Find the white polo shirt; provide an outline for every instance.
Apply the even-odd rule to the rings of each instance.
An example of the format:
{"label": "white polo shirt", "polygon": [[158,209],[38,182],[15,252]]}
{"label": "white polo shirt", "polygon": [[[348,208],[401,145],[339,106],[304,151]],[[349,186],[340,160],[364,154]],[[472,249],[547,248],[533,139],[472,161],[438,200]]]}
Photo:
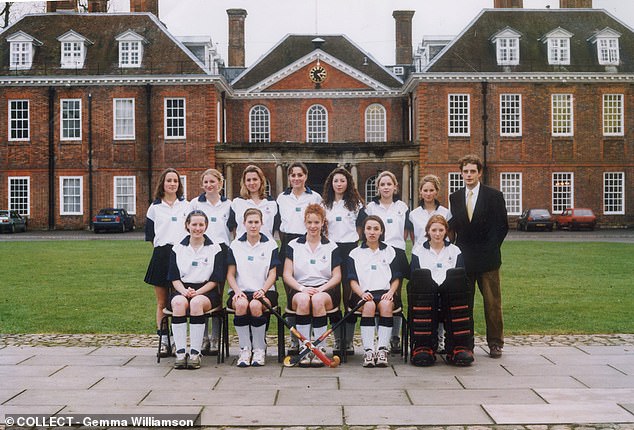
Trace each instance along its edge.
{"label": "white polo shirt", "polygon": [[411,230],[411,225],[409,221],[409,209],[406,203],[400,200],[394,200],[387,208],[380,204],[379,197],[375,197],[372,201],[367,204],[365,211],[367,215],[377,215],[382,219],[385,225],[385,243],[396,248],[406,250],[406,243],[404,237],[405,230]]}
{"label": "white polo shirt", "polygon": [[246,231],[244,224],[244,214],[248,208],[257,208],[262,212],[263,220],[263,224],[260,232],[269,238],[274,238],[274,232],[276,228],[276,217],[278,214],[278,206],[276,201],[270,195],[267,198],[262,200],[257,204],[251,199],[245,199],[241,197],[236,197],[231,204],[232,216],[232,220],[230,224],[230,228],[236,228],[236,238],[241,237]]}
{"label": "white polo shirt", "polygon": [[185,283],[205,283],[209,281],[219,282],[223,281],[225,273],[224,261],[225,257],[219,244],[214,244],[206,235],[203,246],[196,251],[190,244],[190,236],[188,235],[178,244],[173,246],[170,261],[168,276],[169,281],[180,280]]}
{"label": "white polo shirt", "polygon": [[208,201],[204,192],[200,196],[191,200],[190,205],[191,210],[201,210],[208,216],[208,226],[205,234],[211,238],[214,243],[224,243],[229,245],[230,241],[230,237],[229,220],[232,201],[223,196],[215,205]]}
{"label": "white polo shirt", "polygon": [[429,240],[422,243],[415,245],[412,250],[411,271],[419,268],[431,270],[432,279],[440,286],[446,279],[446,271],[456,267],[464,267],[463,257],[459,248],[448,241],[445,241],[445,245],[442,250],[438,253],[431,249]]}
{"label": "white polo shirt", "polygon": [[146,217],[145,234],[145,240],[153,242],[154,247],[163,246],[169,244],[173,245],[179,243],[188,233],[185,228],[185,222],[187,215],[191,212],[189,203],[183,198],[176,200],[171,207],[165,201],[158,199],[153,202],[148,209]]}
{"label": "white polo shirt", "polygon": [[[246,233],[232,242],[229,248],[227,258],[227,266],[236,266],[236,281],[241,291],[246,292],[254,292],[262,288],[266,280],[271,269],[276,269],[281,264],[279,258],[277,245],[275,241],[271,240],[264,235],[260,234],[260,241],[252,246],[247,239]],[[275,283],[270,289],[275,290]]]}
{"label": "white polo shirt", "polygon": [[424,203],[410,212],[409,219],[414,233],[415,243],[421,243],[427,240],[425,229],[430,218],[434,215],[442,215],[446,220],[449,212],[449,210],[437,202],[435,210],[430,213],[423,207]]}
{"label": "white polo shirt", "polygon": [[374,251],[363,242],[360,246],[352,250],[348,258],[347,271],[347,279],[357,281],[363,291],[372,291],[389,290],[391,282],[396,279],[404,277],[398,270],[396,259],[396,253],[393,247],[381,242],[378,249]]}
{"label": "white polo shirt", "polygon": [[359,213],[363,206],[360,203],[356,211],[351,211],[345,207],[345,203],[344,199],[339,201],[333,201],[331,210],[327,208],[322,204],[326,211],[326,216],[328,223],[328,238],[337,243],[345,243],[358,242],[359,238],[357,227],[357,221]]}
{"label": "white polo shirt", "polygon": [[306,187],[306,191],[298,197],[293,194],[292,189],[288,188],[282,193],[277,198],[281,220],[280,231],[284,233],[297,234],[305,234],[306,230],[304,222],[304,215],[305,209],[308,205],[313,203],[320,204],[322,200],[320,194]]}
{"label": "white polo shirt", "polygon": [[293,276],[295,280],[303,286],[316,287],[323,285],[332,278],[332,272],[334,268],[341,265],[341,260],[338,248],[336,243],[322,237],[321,241],[313,253],[306,239],[305,235],[288,242],[286,257],[293,262]]}

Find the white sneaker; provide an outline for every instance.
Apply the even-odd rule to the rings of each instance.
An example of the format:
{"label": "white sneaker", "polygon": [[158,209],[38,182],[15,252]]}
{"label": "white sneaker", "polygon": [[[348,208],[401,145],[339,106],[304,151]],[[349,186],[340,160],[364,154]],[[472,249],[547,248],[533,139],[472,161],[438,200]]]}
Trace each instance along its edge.
{"label": "white sneaker", "polygon": [[[323,367],[324,365],[324,363],[320,358],[313,354],[310,355],[314,355],[313,356],[311,360],[311,367]],[[325,356],[326,352],[326,349],[322,347],[320,347],[319,349]]]}
{"label": "white sneaker", "polygon": [[383,348],[381,348],[377,351],[375,363],[376,367],[387,367],[389,363],[388,362],[388,353],[387,349]]}
{"label": "white sneaker", "polygon": [[176,358],[174,364],[174,368],[177,369],[183,369],[187,368],[187,357],[185,353],[181,353],[176,353]]}
{"label": "white sneaker", "polygon": [[437,352],[439,354],[444,354],[445,352],[445,339],[444,335],[439,335],[438,341]]}
{"label": "white sneaker", "polygon": [[246,367],[250,366],[251,362],[251,350],[247,348],[242,348],[244,349],[241,349],[240,355],[237,362],[237,366],[240,367]]}
{"label": "white sneaker", "polygon": [[375,355],[373,351],[369,349],[365,351],[362,366],[365,367],[371,368],[375,366]]}
{"label": "white sneaker", "polygon": [[265,350],[263,349],[254,349],[251,364],[253,366],[264,366],[265,364]]}

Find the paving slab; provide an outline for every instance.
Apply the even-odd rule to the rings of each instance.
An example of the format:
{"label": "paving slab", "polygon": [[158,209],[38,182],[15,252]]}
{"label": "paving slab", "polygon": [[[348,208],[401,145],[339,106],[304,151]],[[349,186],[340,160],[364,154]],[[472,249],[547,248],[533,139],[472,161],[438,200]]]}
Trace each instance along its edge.
{"label": "paving slab", "polygon": [[367,387],[379,387],[382,389],[414,389],[424,387],[431,389],[438,389],[449,388],[462,389],[463,387],[454,376],[438,376],[422,375],[418,377],[406,376],[398,376],[387,378],[372,375],[363,377],[352,376],[343,376],[339,378],[340,389],[344,390],[357,389],[367,389]]}
{"label": "paving slab", "polygon": [[21,388],[3,388],[0,392],[0,405],[4,403],[21,393],[25,389]]}
{"label": "paving slab", "polygon": [[60,346],[8,346],[2,349],[2,355],[28,354],[33,355],[86,355],[97,349],[97,347],[82,347]]}
{"label": "paving slab", "polygon": [[[527,346],[523,345],[519,346],[509,345],[505,345],[503,349],[503,356],[500,358],[503,359],[508,356],[522,355],[520,356],[529,355],[537,356],[542,355],[575,355],[586,356],[588,352],[585,352],[576,346],[559,346],[555,347],[546,345],[542,346]],[[488,353],[488,349],[484,349],[484,350]]]}
{"label": "paving slab", "polygon": [[547,376],[523,376],[503,377],[493,376],[489,377],[485,376],[455,376],[466,389],[505,389],[528,388],[585,388],[581,382],[569,376],[545,375]]}
{"label": "paving slab", "polygon": [[578,348],[588,354],[594,355],[598,354],[603,355],[607,355],[612,354],[621,355],[625,354],[628,355],[632,355],[631,359],[634,359],[634,345],[615,345],[609,346],[605,345],[579,345]]}
{"label": "paving slab", "polygon": [[63,409],[64,405],[32,405],[28,407],[7,405],[0,405],[0,424],[5,426],[5,415],[15,415],[19,414],[26,415],[37,415],[52,416],[62,409]]}
{"label": "paving slab", "polygon": [[346,424],[350,426],[385,425],[399,426],[422,425],[480,425],[493,424],[491,420],[480,406],[420,406],[390,406],[386,407],[366,406],[344,406],[344,419]]}
{"label": "paving slab", "polygon": [[164,414],[185,415],[199,415],[202,409],[202,406],[181,406],[175,405],[167,407],[163,406],[131,405],[120,405],[116,406],[106,405],[102,406],[88,405],[74,405],[64,407],[57,415],[71,414],[86,415],[137,415],[148,415],[148,416]]}
{"label": "paving slab", "polygon": [[590,365],[585,365],[581,364],[577,365],[546,365],[542,366],[528,365],[512,365],[504,366],[512,376],[561,375],[568,375],[573,376],[590,374],[595,375],[616,376],[623,375],[623,373],[614,368],[604,364]]}
{"label": "paving slab", "polygon": [[[130,377],[147,376],[162,377],[168,374],[172,369],[171,367],[155,366],[149,367],[145,366],[85,366],[73,365],[60,368],[56,368],[59,370],[52,377],[61,379],[71,377],[86,377],[90,376],[107,377]],[[31,369],[38,369],[45,366],[27,366]]]}
{"label": "paving slab", "polygon": [[378,407],[385,407],[391,405],[410,405],[411,403],[404,389],[388,389],[382,388],[378,394],[375,390],[364,389],[354,390],[316,390],[294,389],[284,389],[280,391],[275,404],[278,405],[293,405],[297,406],[314,405],[312,406],[327,405],[332,406],[341,405],[345,406],[352,405],[361,406],[370,405],[374,405]]}
{"label": "paving slab", "polygon": [[213,380],[202,380],[192,374],[196,372],[186,372],[192,377],[167,378],[145,377],[124,377],[120,378],[114,377],[106,377],[101,379],[96,383],[90,387],[91,391],[128,390],[136,390],[140,387],[146,388],[148,391],[157,390],[170,390],[179,391],[190,390],[194,387],[199,390],[212,390],[218,381],[218,377]]}
{"label": "paving slab", "polygon": [[337,390],[339,379],[333,376],[317,378],[307,376],[287,377],[223,377],[219,378],[219,383],[215,386],[214,390],[234,390],[238,387],[247,387],[252,391],[276,389],[298,389],[309,390],[316,389]]}
{"label": "paving slab", "polygon": [[602,402],[627,403],[634,402],[634,388],[598,388],[596,389],[537,389],[536,391],[546,402],[551,404],[560,403],[579,403]]}
{"label": "paving slab", "polygon": [[544,400],[537,395],[534,390],[528,389],[502,389],[496,390],[456,389],[452,390],[446,389],[408,389],[407,392],[413,404],[418,405],[445,405],[449,406],[460,405],[480,405],[484,403],[491,404],[545,404]]}
{"label": "paving slab", "polygon": [[611,377],[597,375],[581,375],[576,377],[577,380],[589,388],[634,388],[634,375],[609,376]]}
{"label": "paving slab", "polygon": [[634,358],[628,354],[596,354],[583,356],[573,355],[575,356],[558,355],[554,356],[547,354],[543,357],[547,358],[550,363],[558,365],[594,365],[598,364],[617,365],[631,364],[634,362]]}
{"label": "paving slab", "polygon": [[575,404],[517,405],[482,405],[486,411],[497,424],[556,424],[579,423],[626,423],[634,421],[634,415],[614,403],[584,403],[580,402]]}
{"label": "paving slab", "polygon": [[51,377],[25,376],[5,376],[0,379],[0,391],[8,390],[12,388],[21,389],[64,389],[85,390],[96,384],[102,378],[96,376],[63,378],[63,379]]}
{"label": "paving slab", "polygon": [[50,365],[63,365],[102,366],[122,366],[131,361],[135,357],[131,356],[96,356],[74,355],[36,355],[26,360],[21,362],[21,365],[31,366]]}
{"label": "paving slab", "polygon": [[101,391],[58,389],[27,389],[17,396],[5,403],[8,405],[14,406],[67,405],[121,405],[138,404],[148,393],[148,389],[142,388],[135,390],[121,390],[105,392]]}
{"label": "paving slab", "polygon": [[166,389],[160,390],[154,390],[139,404],[144,405],[179,405],[183,406],[192,405],[251,406],[273,406],[277,394],[277,390],[273,389],[266,391],[262,390],[254,391],[250,391],[247,386],[242,389],[237,389],[234,391],[224,391],[202,390],[194,388],[184,392]]}
{"label": "paving slab", "polygon": [[156,362],[156,356],[157,348],[139,347],[108,346],[103,346],[105,347],[100,347],[93,350],[88,355],[92,356],[111,355],[126,355],[135,356],[152,357]]}
{"label": "paving slab", "polygon": [[[459,367],[447,364],[442,361],[437,361],[435,365],[427,367],[418,367],[410,364],[404,365],[394,366],[394,371],[397,376],[405,377],[409,376],[416,377],[443,377],[459,375],[477,376],[478,375],[487,375],[508,376],[509,372],[504,367],[502,361],[488,359],[488,360],[477,361],[475,364],[467,367]],[[550,364],[545,359],[543,364]]]}
{"label": "paving slab", "polygon": [[201,426],[234,426],[238,427],[255,426],[262,427],[273,426],[277,427],[282,426],[339,426],[343,425],[342,406],[307,406],[300,409],[295,406],[272,406],[264,408],[237,407],[233,408],[214,406],[206,406],[201,415]]}
{"label": "paving slab", "polygon": [[15,376],[22,376],[27,377],[31,376],[46,377],[62,370],[64,367],[63,365],[53,366],[49,365],[43,366],[35,366],[13,365],[0,365],[0,379],[6,377]]}
{"label": "paving slab", "polygon": [[[634,403],[623,403],[619,405],[621,406],[632,414],[634,415]],[[634,424],[633,427],[634,429]]]}

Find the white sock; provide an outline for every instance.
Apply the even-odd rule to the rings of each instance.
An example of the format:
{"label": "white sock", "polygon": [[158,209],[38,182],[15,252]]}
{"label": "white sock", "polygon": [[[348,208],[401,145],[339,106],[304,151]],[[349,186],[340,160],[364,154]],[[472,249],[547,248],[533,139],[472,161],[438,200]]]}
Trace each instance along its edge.
{"label": "white sock", "polygon": [[301,334],[307,339],[310,339],[311,329],[311,325],[309,324],[302,324],[300,325],[296,325],[297,331]]}
{"label": "white sock", "polygon": [[387,326],[379,325],[378,330],[378,348],[384,348],[389,349],[390,339],[392,332],[392,327]]}
{"label": "white sock", "polygon": [[172,323],[173,340],[175,344],[176,351],[185,350],[187,346],[187,322],[180,323]]}
{"label": "white sock", "polygon": [[374,326],[361,326],[360,331],[364,350],[370,350],[374,351],[375,345],[374,339],[375,335],[375,330]]}
{"label": "white sock", "polygon": [[202,345],[203,335],[205,335],[205,327],[204,323],[190,323],[190,350],[194,350],[200,353],[202,349]]}
{"label": "white sock", "polygon": [[250,326],[252,335],[253,349],[262,349],[262,350],[266,349],[266,342],[265,338],[266,330],[266,324],[259,326]]}
{"label": "white sock", "polygon": [[250,325],[245,325],[243,326],[235,326],[235,329],[238,335],[239,339],[239,343],[241,350],[246,348],[250,350],[252,348],[250,332]]}

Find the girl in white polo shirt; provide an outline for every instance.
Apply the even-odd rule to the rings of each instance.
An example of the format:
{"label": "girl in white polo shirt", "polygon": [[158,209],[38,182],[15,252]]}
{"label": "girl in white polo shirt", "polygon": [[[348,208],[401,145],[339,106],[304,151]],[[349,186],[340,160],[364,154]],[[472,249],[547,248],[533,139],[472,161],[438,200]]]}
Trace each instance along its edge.
{"label": "girl in white polo shirt", "polygon": [[[204,313],[220,305],[221,301],[218,286],[224,279],[225,273],[225,254],[220,244],[214,244],[210,238],[204,234],[208,226],[207,216],[203,211],[195,210],[188,214],[185,223],[185,227],[190,234],[172,249],[171,253],[168,277],[173,286],[171,302],[172,310],[172,328],[176,350],[175,369],[186,368],[195,369],[200,368],[202,343],[205,328],[204,321]],[[188,309],[190,328],[190,354],[186,356],[187,334],[187,313]]]}
{"label": "girl in white polo shirt", "polygon": [[[394,318],[393,313],[394,308],[401,307],[400,297],[397,293],[402,277],[398,263],[398,258],[393,247],[383,242],[385,227],[381,218],[375,215],[370,215],[363,220],[363,234],[364,238],[361,245],[353,250],[350,254],[347,266],[348,272],[347,276],[355,294],[366,302],[362,308],[361,327],[361,334],[363,346],[365,351],[362,366],[367,367],[386,367],[388,363],[388,351]],[[375,316],[377,308],[379,312],[378,337],[377,348],[375,352]]]}
{"label": "girl in white polo shirt", "polygon": [[275,282],[277,278],[277,268],[280,264],[276,242],[260,232],[262,227],[262,212],[255,208],[249,208],[244,212],[243,223],[246,231],[243,235],[232,242],[228,252],[227,263],[227,280],[231,289],[227,303],[235,312],[234,325],[239,338],[241,351],[237,363],[237,367],[258,366],[263,366],[265,362],[266,340],[265,341],[267,319],[263,312],[263,304],[259,301],[264,298],[272,307],[277,306],[277,293],[275,289]]}
{"label": "girl in white polo shirt", "polygon": [[[288,302],[297,315],[296,322],[296,328],[307,339],[316,339],[327,331],[327,311],[333,309],[340,301],[341,263],[337,245],[326,238],[327,230],[326,212],[320,204],[311,204],[306,207],[304,215],[306,234],[290,242],[287,246],[283,275],[284,282],[289,288]],[[322,362],[308,353],[300,362],[300,366],[323,366]],[[311,308],[312,312],[312,337],[311,334]]]}
{"label": "girl in white polo shirt", "polygon": [[414,246],[423,242],[426,240],[426,225],[432,215],[440,215],[447,218],[449,210],[440,204],[437,198],[440,188],[440,181],[438,177],[430,174],[423,177],[419,187],[419,192],[420,202],[419,206],[410,212],[409,218],[412,225],[411,236]]}
{"label": "girl in white polo shirt", "polygon": [[258,208],[262,213],[262,227],[261,232],[270,239],[274,239],[274,233],[279,227],[279,216],[277,203],[271,196],[266,194],[266,187],[267,181],[262,169],[254,165],[249,165],[243,171],[240,183],[240,196],[234,198],[231,207],[231,213],[230,228],[235,230],[235,237],[239,239],[246,231],[245,227],[243,223],[245,211],[249,208]]}
{"label": "girl in white polo shirt", "polygon": [[[221,244],[228,247],[230,242],[230,231],[229,224],[231,208],[231,201],[220,194],[223,187],[224,181],[223,175],[216,169],[210,168],[203,172],[201,178],[203,193],[190,201],[190,210],[202,210],[207,216],[209,222],[205,233],[215,243]],[[212,334],[208,337],[206,331],[203,340],[203,344],[202,348],[203,354],[217,354],[219,346],[220,332],[220,317],[212,317]],[[220,286],[220,291],[222,292],[224,285],[224,281]]]}
{"label": "girl in white polo shirt", "polygon": [[183,225],[189,210],[189,204],[183,195],[183,186],[181,182],[179,173],[173,168],[168,168],[161,173],[154,192],[155,199],[149,207],[146,215],[145,234],[145,240],[153,242],[154,250],[144,280],[148,284],[153,285],[157,302],[156,313],[157,332],[160,337],[161,344],[159,353],[161,357],[166,357],[172,352],[167,340],[168,333],[161,332],[160,326],[163,315],[163,309],[167,306],[169,299],[169,288],[171,284],[167,278],[171,250],[173,245],[178,243],[188,234]]}
{"label": "girl in white polo shirt", "polygon": [[[385,227],[385,243],[393,247],[397,254],[397,262],[400,272],[404,278],[409,278],[409,264],[406,254],[406,240],[409,235],[412,228],[409,218],[409,208],[406,203],[396,198],[398,190],[398,182],[395,175],[389,171],[383,171],[376,177],[376,186],[379,193],[372,201],[367,203],[365,211],[366,215],[378,215],[382,220]],[[400,335],[402,320],[398,317],[394,322],[391,339],[391,346],[392,352],[397,353],[401,352]]]}
{"label": "girl in white polo shirt", "polygon": [[[345,168],[339,167],[331,172],[325,181],[322,204],[326,210],[326,216],[328,223],[328,239],[337,243],[342,261],[342,274],[346,273],[345,267],[349,253],[358,246],[361,221],[359,215],[364,206],[363,200],[359,194],[351,174]],[[335,351],[341,355],[341,347],[347,348],[347,354],[354,354],[353,339],[356,322],[356,318],[350,317],[346,323],[346,339],[342,341],[342,329],[335,330]],[[355,305],[358,300],[351,304],[351,297],[352,293],[349,282],[342,276],[343,301],[345,306],[349,308]],[[342,316],[340,312],[337,319],[331,318],[332,325]]]}

